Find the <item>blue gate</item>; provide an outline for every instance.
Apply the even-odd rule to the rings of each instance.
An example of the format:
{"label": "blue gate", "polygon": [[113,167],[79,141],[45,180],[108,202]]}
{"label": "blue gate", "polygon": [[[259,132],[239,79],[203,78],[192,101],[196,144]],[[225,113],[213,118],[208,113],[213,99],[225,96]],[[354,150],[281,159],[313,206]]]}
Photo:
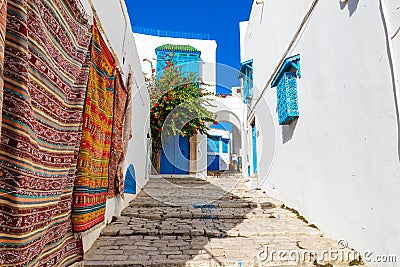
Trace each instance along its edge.
{"label": "blue gate", "polygon": [[163,144],[163,149],[161,153],[160,170],[160,174],[189,174],[190,147],[188,138],[180,136],[170,136],[165,139],[166,143]]}
{"label": "blue gate", "polygon": [[251,123],[252,129],[252,141],[253,159],[253,174],[257,174],[258,170],[257,159],[257,140],[256,142],[257,136],[257,132],[255,124],[255,121],[253,121],[252,125]]}

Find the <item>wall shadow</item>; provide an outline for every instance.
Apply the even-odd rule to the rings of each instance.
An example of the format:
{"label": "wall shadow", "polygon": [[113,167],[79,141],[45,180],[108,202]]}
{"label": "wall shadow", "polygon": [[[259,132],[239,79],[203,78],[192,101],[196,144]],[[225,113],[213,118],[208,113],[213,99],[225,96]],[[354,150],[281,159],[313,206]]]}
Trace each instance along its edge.
{"label": "wall shadow", "polygon": [[[100,237],[85,256],[84,267],[170,266],[282,266],[282,262],[270,259],[260,260],[260,251],[267,246],[274,250],[299,250],[300,254],[303,250],[314,249],[318,255],[322,255],[322,251],[337,247],[337,242],[322,236],[315,225],[311,225],[296,211],[285,206],[280,202],[269,197],[260,190],[250,190],[243,182],[240,176],[224,176],[220,178],[207,177],[207,179],[199,179],[187,177],[167,179],[152,179],[122,213],[121,217],[115,218],[102,232]],[[310,265],[317,260],[310,254],[304,261]]]}
{"label": "wall shadow", "polygon": [[342,2],[340,2],[340,9],[342,10],[347,6],[349,12],[349,16],[352,16],[357,9],[358,8],[359,0],[348,0],[348,1],[344,3]]}
{"label": "wall shadow", "polygon": [[392,88],[393,92],[394,101],[396,112],[397,125],[398,141],[398,156],[400,162],[400,113],[398,99],[398,94],[396,86],[396,77],[394,67],[394,63],[392,59],[393,57],[391,48],[389,42],[390,42],[390,38],[388,28],[386,22],[382,5],[381,1],[379,6],[380,12],[381,17],[383,24],[386,40],[386,47],[389,63],[391,75]]}
{"label": "wall shadow", "polygon": [[[218,179],[221,183],[207,181],[202,179],[190,178],[151,179],[147,185],[122,213],[122,217],[114,218],[113,222],[104,229],[100,237],[85,256],[85,266],[125,266],[130,263],[134,266],[185,266],[187,262],[203,260],[213,261],[218,266],[224,263],[211,247],[207,247],[211,240],[231,242],[241,234],[234,228],[244,222],[255,209],[261,209],[265,217],[269,218],[270,214],[266,212],[275,208],[275,204],[268,202],[257,202],[249,201],[250,197],[240,196],[234,193],[248,188],[237,186],[237,178],[222,177]],[[233,264],[237,263],[242,259],[236,259],[232,256]],[[129,251],[129,256],[124,255],[125,251]],[[278,219],[271,217],[270,221]]]}
{"label": "wall shadow", "polygon": [[293,122],[288,125],[283,125],[282,128],[282,140],[283,144],[285,144],[290,141],[293,137],[296,127],[298,120],[298,118],[296,118]]}

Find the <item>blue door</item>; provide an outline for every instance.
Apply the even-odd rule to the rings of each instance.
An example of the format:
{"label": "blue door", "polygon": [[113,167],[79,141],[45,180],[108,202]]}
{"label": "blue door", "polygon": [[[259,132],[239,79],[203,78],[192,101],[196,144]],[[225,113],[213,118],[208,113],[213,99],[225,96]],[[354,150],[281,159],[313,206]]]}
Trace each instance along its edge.
{"label": "blue door", "polygon": [[160,174],[188,174],[189,170],[190,148],[188,138],[180,136],[171,136],[166,139],[161,153],[160,170]]}
{"label": "blue door", "polygon": [[256,134],[257,132],[255,124],[255,121],[253,121],[252,125],[251,123],[252,129],[252,139],[253,157],[253,173],[256,174],[257,174],[258,170],[257,161],[257,143],[256,138],[257,138]]}
{"label": "blue door", "polygon": [[175,153],[176,157],[175,158],[175,162],[174,167],[175,165],[175,174],[188,174],[189,172],[190,149],[190,146],[188,138],[185,138],[181,136],[178,136],[178,142],[179,146],[175,148]]}
{"label": "blue door", "polygon": [[219,171],[220,156],[218,155],[207,155],[207,170],[210,171]]}
{"label": "blue door", "polygon": [[220,152],[220,148],[221,136],[209,136],[207,139],[207,170],[210,171],[218,171],[221,169],[219,168],[220,162],[220,155],[219,157]]}
{"label": "blue door", "polygon": [[170,136],[172,137],[167,137],[167,142],[163,144],[163,149],[161,153],[160,168],[160,174],[174,174],[175,151],[176,136]]}

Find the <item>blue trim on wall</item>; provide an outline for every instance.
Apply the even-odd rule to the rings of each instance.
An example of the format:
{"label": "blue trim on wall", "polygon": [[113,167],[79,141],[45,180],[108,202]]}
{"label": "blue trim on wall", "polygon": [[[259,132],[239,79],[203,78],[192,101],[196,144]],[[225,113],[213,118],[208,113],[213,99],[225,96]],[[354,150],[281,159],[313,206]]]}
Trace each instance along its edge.
{"label": "blue trim on wall", "polygon": [[278,84],[284,73],[289,71],[290,67],[294,67],[297,71],[297,74],[299,78],[301,78],[300,63],[300,55],[299,54],[290,57],[286,59],[285,60],[278,72],[274,78],[271,84],[271,86],[272,88],[278,86]]}
{"label": "blue trim on wall", "polygon": [[240,72],[243,73],[244,73],[244,68],[248,65],[252,65],[253,61],[253,59],[249,59],[251,60],[248,60],[244,62],[243,61],[240,65]]}

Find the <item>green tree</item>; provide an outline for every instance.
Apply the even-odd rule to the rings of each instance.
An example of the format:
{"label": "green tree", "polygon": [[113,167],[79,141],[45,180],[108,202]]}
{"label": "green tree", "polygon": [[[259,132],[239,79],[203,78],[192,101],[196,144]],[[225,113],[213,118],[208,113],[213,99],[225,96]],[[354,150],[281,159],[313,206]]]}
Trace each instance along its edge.
{"label": "green tree", "polygon": [[152,61],[146,59],[143,61],[147,61],[151,64],[152,70],[151,77],[145,77],[149,92],[151,105],[150,116],[150,122],[152,142],[152,163],[158,173],[160,170],[160,156],[162,147],[163,138],[167,136],[171,136],[180,135],[184,137],[191,137],[198,133],[207,134],[209,129],[208,124],[215,123],[214,114],[207,110],[207,106],[213,106],[208,97],[215,94],[204,91],[204,87],[210,86],[204,83],[193,73],[183,73],[183,67],[174,63],[174,54],[172,53],[167,60],[162,72],[156,76]]}

